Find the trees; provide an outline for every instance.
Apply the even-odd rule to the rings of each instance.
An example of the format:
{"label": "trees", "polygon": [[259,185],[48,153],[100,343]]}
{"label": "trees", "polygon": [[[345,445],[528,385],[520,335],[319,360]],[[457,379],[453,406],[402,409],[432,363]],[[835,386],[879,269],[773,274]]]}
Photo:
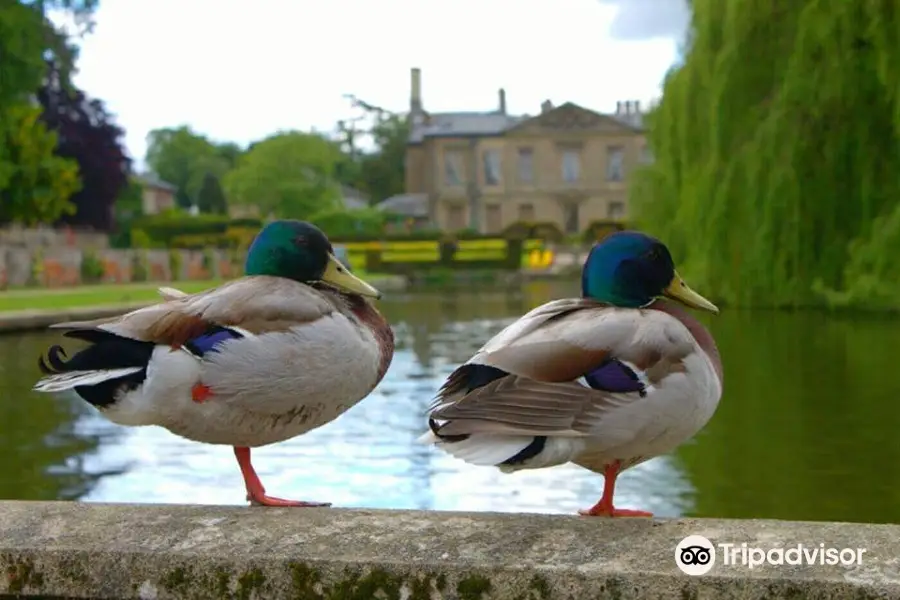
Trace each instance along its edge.
{"label": "trees", "polygon": [[197,203],[200,190],[207,173],[219,179],[236,163],[241,153],[240,148],[235,144],[216,145],[205,136],[194,131],[188,126],[183,125],[179,127],[156,129],[149,133],[146,160],[149,167],[161,178],[178,187],[177,201],[181,207],[186,208]]}
{"label": "trees", "polygon": [[224,193],[217,178],[212,173],[207,173],[204,177],[202,185],[198,194],[197,204],[199,209],[203,212],[221,214],[227,214],[227,204]]}
{"label": "trees", "polygon": [[0,164],[0,222],[16,222],[28,225],[54,221],[62,215],[74,212],[75,207],[68,199],[82,187],[78,175],[78,164],[74,161],[53,155],[57,140],[55,133],[47,129],[40,119],[41,109],[26,105],[5,108],[0,122],[3,126],[0,132],[0,146],[3,150],[5,161]]}
{"label": "trees", "polygon": [[632,193],[640,226],[665,238],[697,289],[706,289],[732,304],[800,306],[821,302],[819,292],[871,285],[873,278],[900,281],[900,267],[874,257],[900,245],[900,229],[890,215],[898,209],[900,149],[895,143],[900,129],[900,42],[894,32],[900,15],[894,3],[761,3],[744,0],[693,2],[692,32],[684,63],[665,80],[663,99],[651,121],[650,139],[656,162],[638,175]]}
{"label": "trees", "polygon": [[114,216],[113,207],[120,194],[128,183],[131,163],[122,146],[121,139],[125,133],[112,120],[101,101],[89,98],[74,86],[65,87],[57,64],[50,63],[44,84],[37,93],[37,98],[43,108],[41,119],[58,137],[57,155],[77,160],[82,187],[72,198],[76,211],[62,215],[62,222],[108,231],[113,227]]}
{"label": "trees", "polygon": [[343,182],[364,192],[376,203],[389,197],[403,192],[405,185],[405,159],[406,147],[409,134],[409,125],[406,115],[395,113],[371,104],[350,95],[354,106],[362,109],[375,120],[369,132],[375,144],[375,151],[368,153],[357,153],[355,145],[356,130],[341,127],[347,148],[345,159],[339,165],[339,175]]}
{"label": "trees", "polygon": [[278,217],[305,218],[319,211],[335,207],[339,198],[339,190],[334,178],[335,169],[340,159],[340,150],[335,144],[317,134],[294,131],[278,133],[252,145],[239,163],[238,167],[225,176],[223,184],[231,204],[257,207],[262,215],[273,214]]}
{"label": "trees", "polygon": [[29,224],[52,221],[76,209],[68,200],[80,188],[78,164],[55,155],[58,136],[40,120],[41,110],[31,103],[47,71],[47,60],[57,67],[56,79],[64,88],[70,85],[69,77],[76,52],[63,30],[57,30],[45,16],[45,11],[52,8],[66,11],[78,25],[89,28],[96,0],[40,0],[31,2],[8,1],[0,2],[0,221],[17,221]]}

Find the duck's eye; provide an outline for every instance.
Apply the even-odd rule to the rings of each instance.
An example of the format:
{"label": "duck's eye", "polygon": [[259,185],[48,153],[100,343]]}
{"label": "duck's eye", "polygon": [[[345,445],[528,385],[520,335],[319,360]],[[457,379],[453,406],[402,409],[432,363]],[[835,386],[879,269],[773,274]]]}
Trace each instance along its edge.
{"label": "duck's eye", "polygon": [[658,246],[653,246],[646,254],[646,258],[653,262],[660,260],[662,257],[661,251]]}

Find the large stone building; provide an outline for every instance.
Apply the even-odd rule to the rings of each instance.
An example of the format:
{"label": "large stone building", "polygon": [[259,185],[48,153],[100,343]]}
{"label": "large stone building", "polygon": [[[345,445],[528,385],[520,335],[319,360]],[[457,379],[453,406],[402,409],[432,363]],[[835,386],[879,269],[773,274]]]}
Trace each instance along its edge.
{"label": "large stone building", "polygon": [[421,86],[421,70],[413,68],[411,74],[410,120],[411,130],[406,156],[406,199],[420,203],[420,213],[426,211],[432,224],[444,230],[474,229],[487,233],[494,233],[517,221],[547,221],[556,223],[567,233],[582,232],[592,221],[627,218],[628,212],[627,187],[630,174],[641,161],[649,159],[642,127],[642,114],[638,101],[619,102],[616,114],[602,114],[569,102],[555,107],[547,100],[535,116],[514,116],[507,113],[505,91],[500,89],[497,110],[489,112],[430,113],[424,110]]}

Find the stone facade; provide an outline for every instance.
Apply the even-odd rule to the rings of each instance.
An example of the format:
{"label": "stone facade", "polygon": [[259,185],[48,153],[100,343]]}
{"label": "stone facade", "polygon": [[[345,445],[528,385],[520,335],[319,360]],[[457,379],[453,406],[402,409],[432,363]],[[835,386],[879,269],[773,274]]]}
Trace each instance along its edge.
{"label": "stone facade", "polygon": [[488,234],[498,233],[515,222],[551,222],[568,234],[581,233],[595,221],[621,222],[629,218],[628,191],[631,175],[643,164],[652,160],[645,138],[642,109],[637,101],[619,102],[615,113],[605,114],[568,102],[558,106],[546,101],[537,116],[507,114],[505,92],[500,90],[497,110],[486,112],[431,113],[422,107],[420,71],[413,68],[410,110],[411,132],[406,151],[405,196],[417,199],[416,209],[427,213],[431,225],[443,230],[473,229]]}

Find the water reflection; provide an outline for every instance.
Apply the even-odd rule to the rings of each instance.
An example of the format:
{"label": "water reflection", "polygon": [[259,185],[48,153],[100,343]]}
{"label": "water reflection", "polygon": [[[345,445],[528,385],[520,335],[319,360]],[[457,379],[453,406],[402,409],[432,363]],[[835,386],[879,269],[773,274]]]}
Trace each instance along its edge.
{"label": "water reflection", "polygon": [[[764,517],[886,522],[900,520],[900,482],[894,433],[900,425],[900,411],[895,400],[900,392],[900,378],[893,374],[890,354],[874,352],[897,338],[900,327],[892,321],[838,318],[815,314],[727,312],[709,320],[725,361],[725,397],[713,421],[696,440],[669,457],[659,457],[629,472],[620,481],[617,501],[623,506],[651,510],[662,516]],[[381,303],[395,328],[397,348],[392,367],[376,392],[338,420],[303,437],[254,451],[254,462],[270,494],[292,498],[333,501],[337,506],[572,513],[597,501],[603,479],[574,466],[504,475],[493,469],[470,466],[414,441],[425,428],[423,413],[443,379],[495,332],[528,310],[552,298],[573,294],[578,285],[536,282],[509,292],[476,290],[402,294]],[[37,376],[35,357],[58,336],[43,333],[0,338],[0,414],[4,422],[0,444],[6,467],[0,474],[0,497],[28,499],[79,499],[89,501],[244,504],[242,482],[230,448],[193,444],[158,428],[124,429],[108,423],[77,398],[37,395],[28,391]]]}

